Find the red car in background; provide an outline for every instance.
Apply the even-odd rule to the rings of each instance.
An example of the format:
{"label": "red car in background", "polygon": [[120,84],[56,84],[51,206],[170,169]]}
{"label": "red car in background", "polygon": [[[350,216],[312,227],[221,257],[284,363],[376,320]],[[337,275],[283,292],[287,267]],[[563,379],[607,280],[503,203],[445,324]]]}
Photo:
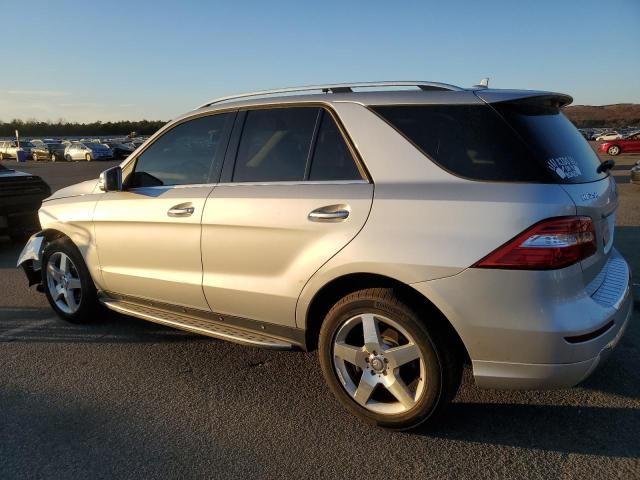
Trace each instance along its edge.
{"label": "red car in background", "polygon": [[610,155],[615,156],[621,153],[640,153],[640,131],[619,139],[602,142],[598,147],[599,151]]}

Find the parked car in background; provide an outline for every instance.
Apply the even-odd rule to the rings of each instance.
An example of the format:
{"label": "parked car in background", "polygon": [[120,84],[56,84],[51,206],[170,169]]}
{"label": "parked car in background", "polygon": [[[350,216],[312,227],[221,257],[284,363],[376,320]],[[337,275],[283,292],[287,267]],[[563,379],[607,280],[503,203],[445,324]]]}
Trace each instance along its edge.
{"label": "parked car in background", "polygon": [[113,159],[124,159],[128,157],[135,149],[132,144],[115,143],[113,142],[103,143],[113,151]]}
{"label": "parked car in background", "polygon": [[16,171],[0,164],[0,235],[8,234],[14,241],[26,239],[27,236],[40,228],[37,213],[44,198],[48,197],[51,193],[49,186],[39,177],[27,173]]}
{"label": "parked car in background", "polygon": [[602,141],[620,139],[622,136],[619,132],[615,131],[610,131],[605,133],[601,134],[594,139],[597,141]]}
{"label": "parked car in background", "polygon": [[624,153],[640,153],[640,131],[616,140],[606,141],[598,146],[598,151],[614,156]]}
{"label": "parked car in background", "polygon": [[[345,408],[371,423],[398,429],[415,427],[438,413],[456,396],[464,363],[470,364],[476,384],[482,387],[535,389],[573,386],[587,378],[621,339],[633,311],[628,264],[613,245],[617,197],[616,182],[561,110],[572,97],[551,92],[465,88],[431,82],[328,85],[277,90],[268,99],[252,93],[207,103],[167,124],[122,164],[107,170],[99,178],[62,189],[45,202],[40,211],[43,230],[30,238],[18,260],[31,284],[40,284],[54,312],[72,322],[91,322],[100,303],[115,311],[213,337],[274,349],[319,349],[320,367],[329,387]],[[364,85],[379,91],[352,91]]]}
{"label": "parked car in background", "polygon": [[53,140],[47,140],[43,141],[31,140],[34,146],[31,150],[31,156],[34,161],[45,160],[53,161],[54,162],[64,160],[66,145],[59,141]]}
{"label": "parked car in background", "polygon": [[17,140],[1,141],[0,144],[0,160],[7,159],[17,159],[17,151],[20,150],[24,151],[27,157],[31,156],[31,150],[34,146],[28,141],[20,141],[19,146]]}
{"label": "parked car in background", "polygon": [[65,149],[64,156],[65,160],[69,161],[76,160],[84,160],[88,161],[113,159],[113,151],[108,147],[100,143],[88,142],[73,142]]}

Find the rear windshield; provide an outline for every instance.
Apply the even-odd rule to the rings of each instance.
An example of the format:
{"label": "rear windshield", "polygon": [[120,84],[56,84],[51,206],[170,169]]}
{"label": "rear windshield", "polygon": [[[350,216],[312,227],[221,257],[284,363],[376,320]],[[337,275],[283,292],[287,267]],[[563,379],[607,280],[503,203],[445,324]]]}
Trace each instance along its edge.
{"label": "rear windshield", "polygon": [[513,181],[547,183],[580,183],[596,180],[606,175],[595,173],[599,162],[593,150],[558,108],[531,109],[529,105],[515,103],[494,104],[452,105],[379,106],[372,108],[404,135],[437,164],[454,174],[473,180],[494,181]]}
{"label": "rear windshield", "polygon": [[585,183],[599,180],[606,177],[607,173],[597,173],[597,169],[600,164],[599,158],[588,143],[566,116],[562,113],[554,100],[550,99],[535,99],[512,102],[496,103],[492,105],[518,133],[537,158],[552,174],[555,182],[562,183]]}

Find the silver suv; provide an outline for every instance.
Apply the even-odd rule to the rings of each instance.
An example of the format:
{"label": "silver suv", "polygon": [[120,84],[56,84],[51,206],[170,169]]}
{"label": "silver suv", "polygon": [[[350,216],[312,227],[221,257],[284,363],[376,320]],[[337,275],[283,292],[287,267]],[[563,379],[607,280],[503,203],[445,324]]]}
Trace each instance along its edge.
{"label": "silver suv", "polygon": [[44,202],[39,215],[44,230],[30,239],[19,259],[31,284],[40,284],[56,314],[69,321],[86,322],[96,318],[98,305],[146,320],[244,344],[279,349],[318,349],[324,377],[340,402],[353,413],[378,425],[399,429],[415,427],[438,414],[457,393],[464,364],[470,364],[477,385],[492,388],[541,388],[573,386],[587,377],[621,338],[632,311],[628,264],[612,246],[617,202],[615,182],[586,142],[560,110],[572,97],[549,92],[458,87],[430,82],[389,82],[378,84],[346,84],[288,89],[229,97],[210,102],[167,124],[122,163],[93,180],[60,190]]}

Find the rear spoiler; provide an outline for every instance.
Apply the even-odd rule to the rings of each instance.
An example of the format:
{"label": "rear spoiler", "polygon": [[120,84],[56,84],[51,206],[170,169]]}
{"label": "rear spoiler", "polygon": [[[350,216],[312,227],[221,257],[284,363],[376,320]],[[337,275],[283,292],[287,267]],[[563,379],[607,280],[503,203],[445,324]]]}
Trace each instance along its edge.
{"label": "rear spoiler", "polygon": [[573,98],[568,95],[560,93],[544,91],[520,90],[486,89],[474,90],[475,95],[486,103],[513,102],[532,100],[543,102],[552,102],[559,108],[565,107],[573,102]]}

